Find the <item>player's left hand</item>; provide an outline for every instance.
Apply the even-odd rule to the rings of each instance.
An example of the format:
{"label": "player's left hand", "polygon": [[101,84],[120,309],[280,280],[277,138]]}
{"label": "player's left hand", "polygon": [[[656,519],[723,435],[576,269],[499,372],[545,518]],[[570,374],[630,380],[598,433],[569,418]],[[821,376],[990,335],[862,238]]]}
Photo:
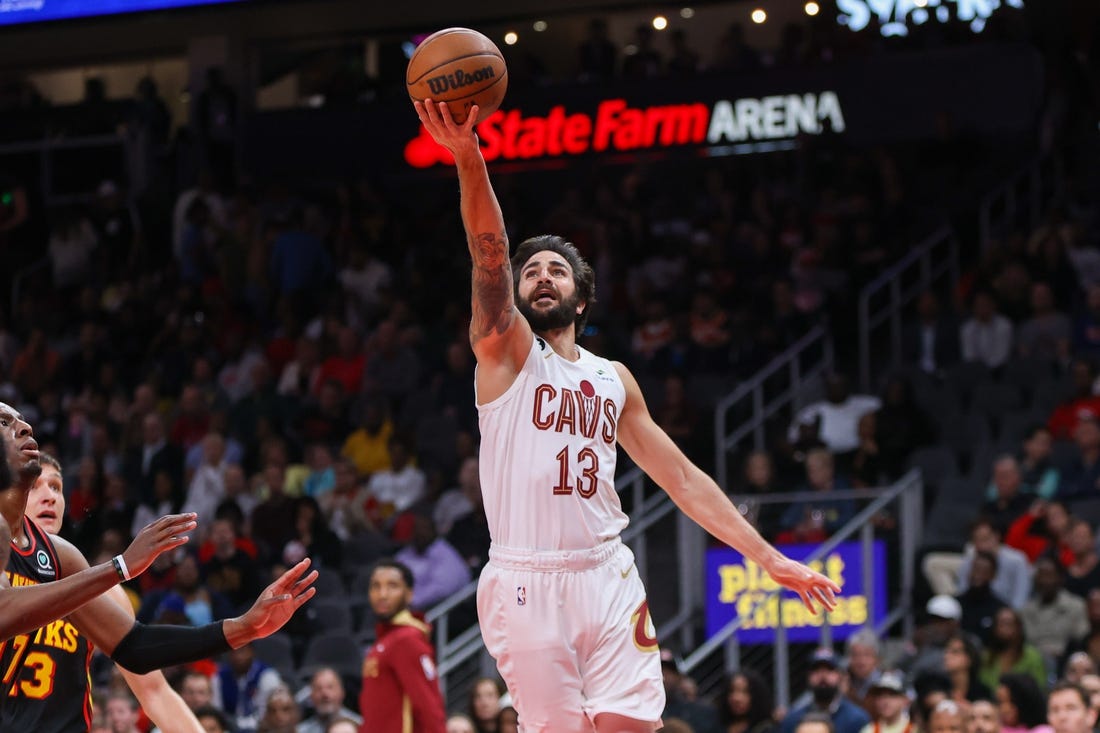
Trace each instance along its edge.
{"label": "player's left hand", "polygon": [[238,648],[255,639],[267,637],[284,626],[298,609],[317,593],[312,585],[319,575],[315,569],[303,577],[310,564],[310,559],[306,558],[287,571],[277,580],[267,587],[248,611],[238,618],[227,620],[223,628],[227,640],[233,648]]}
{"label": "player's left hand", "polygon": [[810,611],[816,615],[815,601],[827,611],[832,611],[836,605],[836,596],[841,590],[837,584],[825,576],[796,561],[784,557],[767,569],[772,578],[778,583],[796,592]]}

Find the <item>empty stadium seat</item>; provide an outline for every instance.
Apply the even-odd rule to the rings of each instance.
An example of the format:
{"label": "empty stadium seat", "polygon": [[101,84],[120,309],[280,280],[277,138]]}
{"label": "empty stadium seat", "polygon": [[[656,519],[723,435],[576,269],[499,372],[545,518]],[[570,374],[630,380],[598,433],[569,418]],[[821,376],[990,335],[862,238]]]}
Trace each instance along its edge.
{"label": "empty stadium seat", "polygon": [[970,479],[951,478],[944,481],[924,524],[923,546],[927,548],[951,548],[959,551],[968,539],[970,525],[980,512],[983,489],[982,485]]}
{"label": "empty stadium seat", "polygon": [[950,420],[943,422],[941,426],[941,443],[951,449],[960,463],[969,465],[970,458],[978,446],[992,442],[992,432],[988,421],[984,415],[971,412],[967,412],[955,416]]}
{"label": "empty stadium seat", "polygon": [[317,597],[341,597],[346,591],[345,585],[338,572],[334,569],[318,567],[318,578],[313,584],[317,592]]}
{"label": "empty stadium seat", "polygon": [[985,443],[976,447],[971,454],[968,468],[966,472],[967,478],[974,482],[983,486],[989,482],[992,474],[992,464],[1002,452],[997,445],[990,443]]}
{"label": "empty stadium seat", "polygon": [[1020,389],[1014,385],[989,381],[982,381],[974,387],[971,405],[971,410],[999,423],[1005,415],[1022,407],[1023,403]]}
{"label": "empty stadium seat", "polygon": [[352,633],[338,633],[320,634],[311,638],[306,646],[299,674],[302,679],[307,679],[317,669],[324,666],[333,667],[342,675],[355,675],[361,672],[364,651]]}
{"label": "empty stadium seat", "polygon": [[312,628],[318,633],[352,632],[352,611],[345,597],[315,597],[302,609],[306,614]]}
{"label": "empty stadium seat", "polygon": [[940,486],[945,479],[958,476],[959,472],[957,459],[953,452],[945,446],[937,445],[915,449],[910,455],[907,461],[907,469],[916,468],[920,469],[925,482],[934,486]]}
{"label": "empty stadium seat", "polygon": [[1014,453],[1020,450],[1023,442],[1028,436],[1032,429],[1046,423],[1046,416],[1041,413],[1031,409],[1021,409],[1005,415],[1001,420],[998,441],[998,445],[1003,452],[1010,452]]}
{"label": "empty stadium seat", "polygon": [[945,374],[945,384],[950,393],[955,397],[959,404],[965,407],[970,405],[977,386],[990,378],[988,368],[981,362],[962,362],[949,368]]}
{"label": "empty stadium seat", "polygon": [[1001,381],[1018,389],[1026,396],[1032,395],[1039,384],[1054,377],[1054,365],[1046,361],[1027,358],[1013,358],[1004,365],[1001,376]]}
{"label": "empty stadium seat", "polygon": [[250,643],[256,658],[276,669],[282,674],[283,670],[294,669],[293,644],[290,636],[284,632],[277,632],[267,637],[256,639]]}
{"label": "empty stadium seat", "polygon": [[1036,384],[1032,394],[1031,405],[1033,409],[1049,414],[1056,407],[1067,399],[1072,393],[1072,386],[1067,379],[1060,377],[1051,377]]}

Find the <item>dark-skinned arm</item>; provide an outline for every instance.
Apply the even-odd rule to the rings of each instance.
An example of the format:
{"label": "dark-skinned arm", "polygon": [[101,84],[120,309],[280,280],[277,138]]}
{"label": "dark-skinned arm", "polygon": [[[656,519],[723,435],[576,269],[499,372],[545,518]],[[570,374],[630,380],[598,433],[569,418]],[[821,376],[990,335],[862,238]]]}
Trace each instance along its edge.
{"label": "dark-skinned arm", "polygon": [[[287,622],[296,610],[316,593],[312,585],[317,576],[316,570],[303,577],[309,566],[308,558],[289,570],[263,592],[251,608],[241,616],[197,627],[140,624],[108,597],[99,596],[71,614],[70,619],[76,628],[117,663],[132,672],[143,674],[159,668],[202,660],[241,646],[275,632]],[[59,560],[64,568],[78,570],[87,567],[87,562],[75,547],[61,538],[54,538]]]}
{"label": "dark-skinned arm", "polygon": [[[5,573],[0,594],[0,639],[5,640],[19,634],[28,633],[73,612],[118,584],[121,580],[113,564],[108,562],[90,568],[85,560],[81,565],[80,571],[58,581],[31,586],[11,587]],[[154,522],[142,531],[122,556],[135,574],[145,570],[161,552],[174,548],[186,541],[181,535],[194,527],[193,515],[174,515]],[[11,549],[11,533],[7,522],[0,521],[0,559],[6,568]]]}

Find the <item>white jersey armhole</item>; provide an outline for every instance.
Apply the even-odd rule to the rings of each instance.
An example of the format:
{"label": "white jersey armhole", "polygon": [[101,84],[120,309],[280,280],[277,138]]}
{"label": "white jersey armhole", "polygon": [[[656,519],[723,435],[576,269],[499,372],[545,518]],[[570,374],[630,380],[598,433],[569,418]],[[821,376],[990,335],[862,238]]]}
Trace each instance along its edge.
{"label": "white jersey armhole", "polygon": [[520,389],[523,381],[528,373],[528,366],[537,358],[541,350],[539,345],[541,340],[537,336],[532,339],[532,345],[527,358],[512,383],[500,396],[493,400],[484,404],[478,404],[477,387],[477,368],[475,364],[474,380],[475,404],[479,413],[492,411],[509,402]]}

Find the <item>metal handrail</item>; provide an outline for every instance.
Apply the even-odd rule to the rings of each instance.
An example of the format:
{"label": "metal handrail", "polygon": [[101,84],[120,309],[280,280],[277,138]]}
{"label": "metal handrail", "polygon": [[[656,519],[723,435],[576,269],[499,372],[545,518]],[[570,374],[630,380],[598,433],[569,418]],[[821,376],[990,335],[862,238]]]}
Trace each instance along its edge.
{"label": "metal handrail", "polygon": [[72,137],[56,135],[36,139],[0,144],[0,156],[33,153],[38,155],[40,198],[49,206],[61,205],[86,200],[85,194],[63,194],[53,191],[53,154],[57,151],[65,150],[116,147],[124,148],[126,143],[125,137],[117,134],[103,134]]}
{"label": "metal handrail", "polygon": [[[911,565],[922,530],[923,516],[923,482],[919,470],[913,469],[888,488],[877,490],[852,490],[835,492],[832,497],[836,499],[864,497],[871,493],[877,497],[827,540],[816,548],[804,562],[808,564],[821,559],[857,532],[864,532],[864,539],[874,534],[869,521],[887,505],[900,498],[902,502],[902,514],[907,520],[899,524],[902,534],[902,564],[901,595],[902,599],[911,597],[915,577]],[[760,598],[748,613],[733,619],[681,661],[681,671],[691,673],[707,658],[725,645],[735,641],[734,635],[760,608],[784,590],[780,588],[769,592]],[[789,664],[783,614],[779,614],[776,643],[772,646],[775,662],[775,687],[777,704],[786,707],[789,703]],[[881,631],[901,618],[906,622],[906,634],[911,633],[911,608],[900,606],[888,614],[880,623],[877,630]],[[797,492],[760,497],[763,503],[792,501],[795,497],[823,499],[818,492]],[[869,571],[869,563],[864,562],[864,573]]]}
{"label": "metal handrail", "polygon": [[[764,428],[768,419],[789,403],[798,407],[803,385],[831,368],[833,361],[832,343],[824,326],[817,325],[758,371],[753,377],[741,383],[730,394],[718,401],[715,407],[715,481],[724,489],[728,488],[727,453],[751,433],[754,440],[754,449],[764,448]],[[767,380],[784,369],[789,370],[790,386],[769,402],[765,400],[764,388]],[[727,430],[728,412],[739,403],[752,398],[752,417],[732,431]],[[819,364],[804,370],[800,360],[804,353],[820,343],[824,352]]]}
{"label": "metal handrail", "polygon": [[[864,391],[872,390],[871,335],[881,325],[889,322],[891,366],[899,364],[902,358],[902,310],[944,275],[948,275],[953,286],[959,280],[959,248],[956,235],[951,227],[945,225],[927,237],[904,257],[862,288],[860,292],[858,310],[859,327],[860,383]],[[889,287],[889,302],[875,312],[871,311],[872,298]],[[903,286],[903,279],[917,268],[919,272],[914,282],[907,287]],[[945,244],[948,249],[945,258],[936,256]]]}
{"label": "metal handrail", "polygon": [[94,147],[107,147],[125,143],[125,137],[115,134],[102,134],[72,137],[64,136],[50,136],[0,144],[0,155],[31,152],[40,152],[50,149],[76,149]]}
{"label": "metal handrail", "polygon": [[[1003,209],[1002,221],[1011,221],[1016,218],[1019,198],[1027,198],[1027,227],[1032,230],[1037,226],[1047,204],[1060,193],[1062,180],[1062,160],[1058,155],[1047,153],[1030,162],[984,196],[979,206],[979,232],[980,246],[983,251],[989,248],[993,242],[994,210],[1000,205]],[[1044,174],[1044,168],[1051,167],[1049,176]],[[1047,186],[1050,190],[1049,195],[1044,196]]]}

